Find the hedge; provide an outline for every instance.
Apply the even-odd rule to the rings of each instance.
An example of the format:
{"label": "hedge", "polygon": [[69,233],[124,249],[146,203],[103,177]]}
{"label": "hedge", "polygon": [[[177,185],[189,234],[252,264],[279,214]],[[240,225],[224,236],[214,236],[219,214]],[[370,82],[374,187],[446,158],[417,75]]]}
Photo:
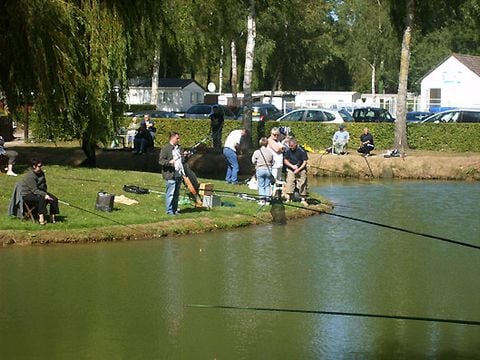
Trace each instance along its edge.
{"label": "hedge", "polygon": [[[432,150],[458,152],[480,152],[480,123],[449,123],[431,124],[411,123],[406,125],[409,148],[421,150]],[[315,122],[281,122],[270,121],[266,122],[252,122],[253,133],[252,137],[255,148],[259,138],[269,134],[271,129],[276,126],[287,126],[296,137],[300,145],[307,145],[317,151],[330,147],[333,134],[338,130],[338,124],[326,124]],[[155,118],[157,133],[155,140],[157,146],[161,146],[168,141],[168,132],[177,131],[181,136],[181,142],[184,147],[189,147],[210,135],[210,119],[159,119]],[[356,146],[365,126],[369,128],[374,137],[377,149],[392,149],[394,142],[394,123],[345,123],[350,135],[352,146]],[[235,120],[225,120],[222,137],[224,141],[230,131],[242,127],[241,121]],[[42,127],[34,116],[31,116],[32,122],[33,138],[42,139]],[[124,117],[119,125],[127,127],[131,120],[131,117]],[[211,146],[210,140],[206,145]]]}
{"label": "hedge", "polygon": [[[432,150],[458,152],[480,152],[480,124],[472,123],[454,123],[428,124],[412,123],[407,125],[407,136],[410,148],[421,150]],[[285,122],[281,123],[270,121],[265,123],[257,122],[252,122],[254,144],[257,144],[259,137],[269,134],[272,127],[279,126],[288,126],[301,145],[305,144],[317,151],[330,147],[333,134],[339,129],[337,124],[324,124],[315,122],[301,123]],[[209,135],[210,120],[198,119],[155,119],[157,128],[156,141],[159,146],[167,141],[169,131],[176,131],[181,134],[183,147],[189,147]],[[357,144],[365,126],[369,128],[374,137],[377,149],[392,149],[394,142],[394,124],[388,123],[346,123],[347,130],[349,131],[352,145]],[[226,120],[222,136],[224,141],[230,131],[242,127],[241,122],[233,120]]]}

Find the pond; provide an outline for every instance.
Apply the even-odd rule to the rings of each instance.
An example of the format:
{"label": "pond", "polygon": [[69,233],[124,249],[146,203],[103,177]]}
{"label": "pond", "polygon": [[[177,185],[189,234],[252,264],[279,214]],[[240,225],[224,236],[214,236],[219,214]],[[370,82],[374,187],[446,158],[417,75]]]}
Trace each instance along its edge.
{"label": "pond", "polygon": [[[334,213],[348,217],[322,215],[278,225],[268,224],[230,231],[148,241],[59,246],[17,247],[0,249],[0,359],[280,359],[361,358],[476,358],[480,347],[480,266],[479,183],[419,181],[359,181],[335,179],[310,180],[311,189],[336,203]],[[223,309],[214,306],[232,306],[236,309]],[[434,319],[456,320],[452,322],[439,322]],[[397,319],[404,316],[423,320]],[[391,225],[399,230],[373,224]],[[189,305],[214,305],[206,308]],[[388,317],[370,317],[365,315],[384,315]],[[477,324],[466,324],[461,321],[473,321]]]}

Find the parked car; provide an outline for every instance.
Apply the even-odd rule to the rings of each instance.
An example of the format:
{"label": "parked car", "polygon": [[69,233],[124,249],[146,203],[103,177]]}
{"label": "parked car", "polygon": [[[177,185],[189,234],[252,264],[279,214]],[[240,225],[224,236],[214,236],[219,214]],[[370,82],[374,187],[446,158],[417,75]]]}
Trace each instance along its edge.
{"label": "parked car", "polygon": [[355,122],[394,122],[395,118],[390,114],[388,110],[382,108],[368,107],[364,107],[362,108],[358,108],[354,110],[352,115]]}
{"label": "parked car", "polygon": [[352,116],[345,110],[316,109],[298,109],[290,112],[284,115],[277,119],[277,121],[311,121],[327,123],[337,123],[352,122],[353,120]]}
{"label": "parked car", "polygon": [[436,123],[447,122],[476,123],[480,123],[480,109],[455,109],[453,110],[449,110],[434,114],[422,120],[422,123]]}
{"label": "parked car", "polygon": [[225,119],[235,119],[236,117],[234,113],[230,109],[223,105],[217,104],[205,104],[202,103],[191,106],[185,113],[184,116],[186,118],[197,119],[208,118],[213,112],[213,107],[218,107],[223,113]]}
{"label": "parked car", "polygon": [[[266,103],[265,104],[261,103],[257,103],[252,105],[252,121],[262,121],[275,120],[282,116],[282,112],[278,108],[272,104]],[[240,107],[237,113],[237,120],[243,120],[243,107]]]}
{"label": "parked car", "polygon": [[420,122],[424,119],[433,114],[430,112],[423,112],[417,111],[407,112],[406,121],[409,122]]}
{"label": "parked car", "polygon": [[144,110],[146,111],[128,112],[123,114],[130,117],[134,117],[143,118],[143,116],[147,114],[152,118],[179,118],[179,117],[176,113],[168,111],[156,110]]}

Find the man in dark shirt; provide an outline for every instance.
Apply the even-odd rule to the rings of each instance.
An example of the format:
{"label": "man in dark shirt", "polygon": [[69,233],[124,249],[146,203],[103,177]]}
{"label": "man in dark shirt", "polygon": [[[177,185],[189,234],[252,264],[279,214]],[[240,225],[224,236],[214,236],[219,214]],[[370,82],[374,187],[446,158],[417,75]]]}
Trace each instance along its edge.
{"label": "man in dark shirt", "polygon": [[182,161],[182,151],[179,145],[180,135],[176,132],[171,132],[169,136],[169,142],[161,149],[159,157],[159,163],[162,168],[162,175],[166,182],[166,211],[168,215],[178,215],[178,204],[180,189],[182,181],[182,176],[184,172]]}
{"label": "man in dark shirt", "polygon": [[284,155],[284,164],[287,170],[286,185],[286,191],[289,201],[293,200],[293,194],[296,188],[299,190],[301,198],[302,205],[307,206],[306,198],[308,194],[307,191],[307,167],[308,156],[305,151],[305,150],[299,147],[295,138],[291,138],[288,143],[289,148]]}
{"label": "man in dark shirt", "polygon": [[374,141],[373,137],[369,131],[369,130],[366,126],[363,131],[364,131],[362,135],[360,136],[361,146],[356,150],[360,153],[364,154],[365,156],[369,156],[371,151],[374,149]]}
{"label": "man in dark shirt", "polygon": [[213,111],[210,115],[211,124],[211,128],[213,147],[218,150],[221,149],[222,145],[222,132],[224,121],[224,117],[221,109],[217,106],[213,106]]}

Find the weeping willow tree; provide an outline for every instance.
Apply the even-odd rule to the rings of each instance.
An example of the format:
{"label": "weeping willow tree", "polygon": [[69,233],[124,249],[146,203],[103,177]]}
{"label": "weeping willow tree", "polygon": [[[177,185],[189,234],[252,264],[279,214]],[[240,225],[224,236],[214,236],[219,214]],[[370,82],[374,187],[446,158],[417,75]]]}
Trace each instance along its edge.
{"label": "weeping willow tree", "polygon": [[155,14],[148,6],[149,1],[101,0],[70,1],[50,0],[5,0],[0,7],[0,87],[3,91],[11,108],[18,108],[33,97],[35,109],[45,133],[51,140],[80,139],[87,158],[86,165],[95,166],[95,148],[98,143],[105,142],[111,137],[115,125],[114,109],[116,104],[122,97],[122,89],[126,87],[127,60],[131,43],[137,34],[136,30],[142,19],[142,13]]}

